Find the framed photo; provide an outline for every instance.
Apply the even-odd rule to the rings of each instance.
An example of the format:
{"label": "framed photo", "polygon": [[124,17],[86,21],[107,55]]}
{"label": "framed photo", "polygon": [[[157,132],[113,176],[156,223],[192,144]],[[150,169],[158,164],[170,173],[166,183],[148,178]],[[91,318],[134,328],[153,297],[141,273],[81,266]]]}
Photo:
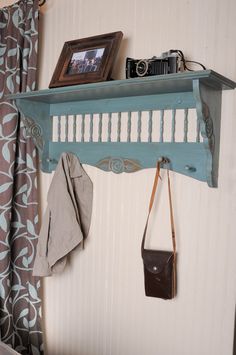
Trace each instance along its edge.
{"label": "framed photo", "polygon": [[72,85],[104,81],[109,80],[111,75],[112,69],[119,47],[123,34],[120,30],[117,32],[109,33],[91,37],[65,42],[60,56],[50,83],[49,88]]}

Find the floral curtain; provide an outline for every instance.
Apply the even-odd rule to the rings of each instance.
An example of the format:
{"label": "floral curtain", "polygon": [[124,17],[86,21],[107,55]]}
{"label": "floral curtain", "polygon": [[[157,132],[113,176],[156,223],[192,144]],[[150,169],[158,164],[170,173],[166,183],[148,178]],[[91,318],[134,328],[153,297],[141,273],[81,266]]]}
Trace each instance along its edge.
{"label": "floral curtain", "polygon": [[40,280],[32,275],[38,231],[37,165],[37,157],[36,150],[32,141],[27,135],[22,119],[13,102],[8,99],[5,95],[35,89],[36,77],[38,34],[38,0],[21,0],[11,6],[0,9],[0,340],[8,344],[21,354],[29,355],[43,354],[42,337],[40,322],[41,303],[40,298]]}

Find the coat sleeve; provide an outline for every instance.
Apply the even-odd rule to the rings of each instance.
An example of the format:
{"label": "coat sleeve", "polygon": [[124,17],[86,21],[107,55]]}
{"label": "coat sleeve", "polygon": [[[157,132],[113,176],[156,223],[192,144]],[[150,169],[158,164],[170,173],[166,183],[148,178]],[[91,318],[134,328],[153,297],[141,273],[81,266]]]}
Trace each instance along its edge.
{"label": "coat sleeve", "polygon": [[33,276],[38,276],[42,277],[46,276],[50,276],[54,273],[61,272],[64,268],[66,264],[66,258],[61,258],[61,256],[55,257],[54,265],[50,264],[50,259],[48,256],[48,251],[50,255],[50,249],[49,244],[51,229],[51,212],[49,206],[47,206],[46,212],[45,212],[41,229],[39,236],[39,240],[38,242],[36,256],[34,264],[33,272]]}

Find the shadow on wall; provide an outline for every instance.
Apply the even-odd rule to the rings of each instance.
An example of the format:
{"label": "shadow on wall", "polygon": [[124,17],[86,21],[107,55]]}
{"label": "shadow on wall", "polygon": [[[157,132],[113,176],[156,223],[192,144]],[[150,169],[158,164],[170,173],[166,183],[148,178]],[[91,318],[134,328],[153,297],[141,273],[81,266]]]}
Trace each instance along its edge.
{"label": "shadow on wall", "polygon": [[234,338],[233,351],[233,355],[236,355],[236,306],[235,308],[235,314],[234,329]]}
{"label": "shadow on wall", "polygon": [[125,65],[127,53],[128,45],[129,42],[127,37],[122,39],[121,44],[119,49],[118,54],[113,67],[112,75],[112,79],[117,80],[121,79],[125,79],[126,74],[125,73]]}

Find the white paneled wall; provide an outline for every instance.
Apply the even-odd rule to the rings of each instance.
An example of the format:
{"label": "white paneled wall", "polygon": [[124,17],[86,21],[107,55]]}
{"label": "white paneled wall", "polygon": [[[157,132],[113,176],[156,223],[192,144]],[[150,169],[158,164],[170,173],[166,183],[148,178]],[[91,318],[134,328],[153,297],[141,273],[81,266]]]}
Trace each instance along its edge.
{"label": "white paneled wall", "polygon": [[[236,121],[236,92],[223,92],[219,189],[211,189],[205,184],[177,174],[172,174],[173,196],[177,235],[178,257],[178,297],[170,302],[144,296],[143,275],[140,246],[154,174],[153,169],[127,175],[118,175],[103,172],[89,166],[85,167],[94,184],[94,195],[92,223],[85,251],[75,250],[72,254],[66,269],[63,274],[46,279],[44,283],[44,314],[45,340],[48,355],[232,355],[236,285],[236,239],[235,234],[236,202],[236,154],[235,143]],[[236,0],[182,0],[178,1],[170,0],[99,0],[47,0],[47,4],[40,11],[41,42],[39,88],[47,88],[64,42],[70,40],[120,30],[125,34],[113,74],[114,78],[124,78],[125,56],[143,58],[158,55],[171,48],[182,49],[189,59],[200,61],[210,68],[236,81]],[[167,210],[166,189],[162,188],[161,206],[155,206],[154,212],[157,217],[153,219],[150,246],[171,246]],[[41,174],[41,187],[42,211],[45,207],[47,192],[52,176]]]}

